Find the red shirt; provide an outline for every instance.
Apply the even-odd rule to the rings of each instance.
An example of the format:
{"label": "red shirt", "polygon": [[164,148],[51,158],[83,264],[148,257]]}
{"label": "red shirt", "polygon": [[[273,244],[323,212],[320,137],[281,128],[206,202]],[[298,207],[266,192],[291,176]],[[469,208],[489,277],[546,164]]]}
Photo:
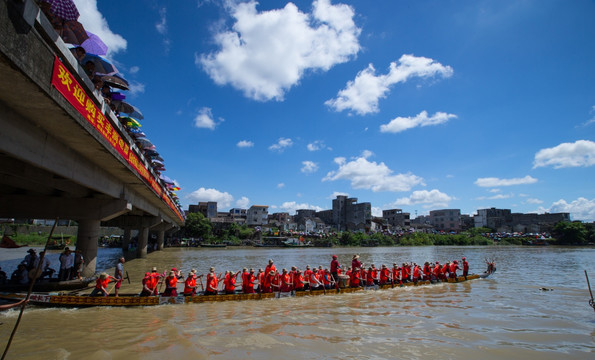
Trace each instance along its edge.
{"label": "red shirt", "polygon": [[112,277],[108,275],[109,276],[105,279],[98,278],[96,281],[96,288],[101,290],[106,289]]}
{"label": "red shirt", "polygon": [[207,277],[206,283],[207,289],[205,290],[210,291],[217,291],[218,284],[218,280],[216,275],[214,273],[210,273]]}
{"label": "red shirt", "polygon": [[281,284],[281,291],[284,292],[288,292],[292,290],[292,288],[289,274],[285,273],[287,274],[283,274],[280,276]]}
{"label": "red shirt", "polygon": [[196,278],[192,276],[188,276],[185,281],[184,294],[189,294],[194,292],[196,288]]}
{"label": "red shirt", "polygon": [[294,285],[295,289],[303,289],[304,287],[304,278],[302,274],[296,274],[294,278]]}
{"label": "red shirt", "polygon": [[333,259],[331,262],[330,267],[330,272],[333,273],[337,272],[338,269],[340,265],[337,259]]}
{"label": "red shirt", "polygon": [[382,268],[380,272],[380,282],[384,284],[388,282],[389,276],[389,270],[386,268]]}

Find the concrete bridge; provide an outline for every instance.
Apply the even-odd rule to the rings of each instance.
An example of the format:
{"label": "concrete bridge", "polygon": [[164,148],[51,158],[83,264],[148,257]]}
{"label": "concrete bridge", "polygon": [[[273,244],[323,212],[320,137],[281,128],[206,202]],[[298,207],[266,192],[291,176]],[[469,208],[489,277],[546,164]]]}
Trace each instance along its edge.
{"label": "concrete bridge", "polygon": [[125,229],[125,241],[129,241],[131,230],[139,230],[137,257],[146,257],[149,232],[157,232],[159,250],[163,245],[165,234],[184,224],[183,216],[151,165],[104,101],[68,49],[33,0],[11,0],[0,2],[0,217],[16,218],[67,219],[79,222],[76,249],[82,249],[86,264],[84,275],[89,276],[95,272],[99,232],[100,226],[115,226]]}

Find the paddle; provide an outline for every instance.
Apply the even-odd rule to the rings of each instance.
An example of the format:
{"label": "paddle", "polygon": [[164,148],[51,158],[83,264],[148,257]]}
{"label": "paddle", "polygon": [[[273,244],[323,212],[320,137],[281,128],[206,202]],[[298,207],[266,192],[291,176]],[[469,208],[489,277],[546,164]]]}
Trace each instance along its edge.
{"label": "paddle", "polygon": [[[20,312],[12,332],[8,341],[4,352],[1,359],[3,360],[5,359],[21,319],[28,301],[29,300],[37,277],[33,277],[29,286],[28,292],[23,303],[21,307]],[[40,273],[44,258],[51,239],[53,233],[57,225],[59,218],[56,218],[45,245],[43,253],[40,257],[37,267],[35,271],[36,274]]]}
{"label": "paddle", "polygon": [[595,303],[591,289],[589,280],[586,269],[585,271],[584,269],[587,282],[591,298],[589,302],[590,306],[593,307],[593,308],[595,312]]}

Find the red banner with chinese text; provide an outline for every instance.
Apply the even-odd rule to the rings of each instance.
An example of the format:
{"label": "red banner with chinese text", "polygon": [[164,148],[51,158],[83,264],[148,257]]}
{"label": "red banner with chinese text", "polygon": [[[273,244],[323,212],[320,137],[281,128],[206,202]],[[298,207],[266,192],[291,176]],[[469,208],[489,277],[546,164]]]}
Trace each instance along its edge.
{"label": "red banner with chinese text", "polygon": [[146,181],[156,194],[160,198],[176,213],[180,220],[184,219],[175,205],[153,176],[130,148],[129,143],[117,131],[109,120],[104,115],[92,99],[88,97],[84,90],[56,55],[55,59],[51,83],[65,98],[109,143],[126,161],[129,165],[133,167],[142,178]]}

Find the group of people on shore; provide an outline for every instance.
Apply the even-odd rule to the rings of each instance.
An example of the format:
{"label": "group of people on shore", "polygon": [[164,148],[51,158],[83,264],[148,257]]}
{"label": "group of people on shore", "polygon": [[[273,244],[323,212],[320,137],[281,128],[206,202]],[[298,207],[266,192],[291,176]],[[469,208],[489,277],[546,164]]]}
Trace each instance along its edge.
{"label": "group of people on shore", "polygon": [[[17,285],[27,285],[33,277],[40,279],[47,278],[51,279],[56,271],[50,267],[51,263],[49,259],[46,255],[45,251],[41,251],[38,256],[35,249],[30,248],[27,252],[27,254],[12,273],[9,280],[4,272],[0,272],[0,284],[10,283]],[[59,256],[60,268],[58,274],[58,281],[65,281],[77,279],[82,279],[81,275],[84,263],[84,259],[81,250],[71,251],[67,246]],[[37,272],[38,266],[40,271]]]}
{"label": "group of people on shore", "polygon": [[[404,263],[400,266],[395,262],[391,268],[384,264],[377,268],[374,264],[366,265],[361,262],[357,253],[352,259],[351,267],[343,268],[340,264],[337,256],[333,255],[329,268],[324,268],[321,264],[318,268],[307,265],[304,271],[294,266],[289,269],[277,269],[271,258],[264,269],[245,268],[239,271],[226,271],[217,275],[213,266],[206,275],[199,275],[195,269],[190,270],[186,277],[177,268],[173,268],[168,272],[159,273],[156,267],[152,268],[151,272],[147,272],[142,280],[143,288],[139,296],[178,296],[178,284],[184,284],[182,294],[186,296],[194,296],[201,291],[205,295],[245,293],[244,294],[283,292],[331,289],[342,287],[361,287],[390,284],[399,285],[409,282],[428,281],[445,281],[449,278],[457,278],[457,271],[462,271],[462,276],[467,276],[469,271],[469,264],[466,259],[448,261],[443,264],[437,261],[433,263],[425,262],[422,266],[415,263]],[[107,276],[108,281],[101,287],[105,289],[111,277]],[[488,263],[488,270],[496,265]]]}

